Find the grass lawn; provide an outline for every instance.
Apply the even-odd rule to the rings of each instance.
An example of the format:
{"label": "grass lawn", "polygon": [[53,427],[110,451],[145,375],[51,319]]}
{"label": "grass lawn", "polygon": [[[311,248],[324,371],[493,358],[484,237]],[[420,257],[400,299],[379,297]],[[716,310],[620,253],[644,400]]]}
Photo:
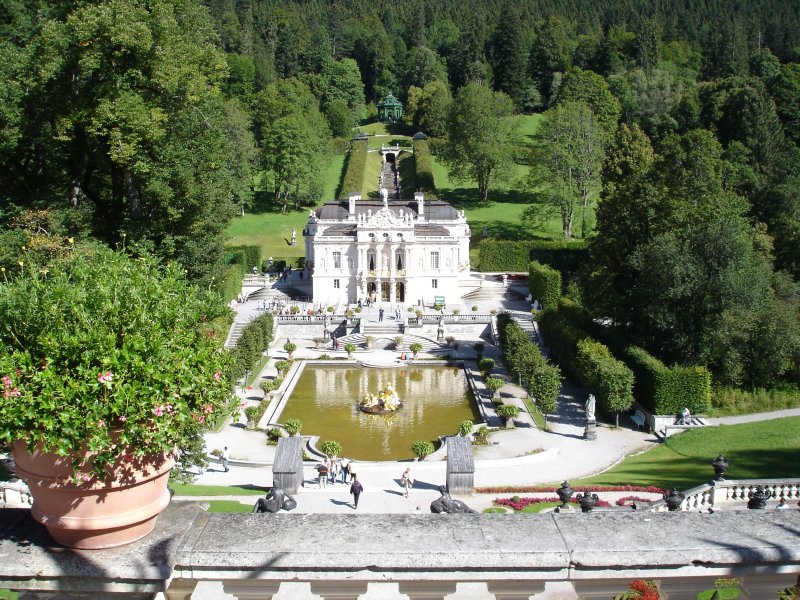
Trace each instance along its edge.
{"label": "grass lawn", "polygon": [[258,496],[263,495],[267,492],[267,488],[254,488],[238,486],[215,486],[191,484],[170,484],[176,495],[185,496],[204,496],[208,497],[219,496],[229,496],[233,495],[240,496]]}
{"label": "grass lawn", "polygon": [[[301,257],[305,255],[305,249],[302,231],[307,221],[308,215],[308,208],[297,211],[289,211],[283,215],[280,211],[251,214],[234,218],[227,230],[228,238],[226,242],[230,245],[260,245],[262,249],[262,259],[266,260],[270,255],[276,259]],[[295,228],[297,235],[297,246],[289,246],[292,228]]]}
{"label": "grass lawn", "polygon": [[800,416],[754,423],[694,429],[669,438],[666,443],[644,453],[627,458],[620,464],[606,472],[593,477],[571,482],[574,485],[653,485],[665,488],[687,489],[711,480],[715,474],[709,462],[721,453],[732,463],[725,477],[731,479],[779,478],[800,476],[800,462],[796,459],[800,452]]}
{"label": "grass lawn", "polygon": [[536,425],[541,431],[546,431],[550,429],[546,425],[544,417],[538,408],[530,397],[527,396],[523,398],[523,402],[527,411],[530,413]]}
{"label": "grass lawn", "polygon": [[329,200],[336,198],[336,193],[342,180],[345,161],[346,156],[342,154],[337,155],[333,155],[329,163],[325,172],[323,186],[323,194],[322,199]]}
{"label": "grass lawn", "polygon": [[253,504],[243,504],[234,500],[211,500],[209,503],[209,507],[208,512],[213,513],[251,513],[253,508]]}
{"label": "grass lawn", "polygon": [[382,166],[382,157],[378,151],[368,152],[365,168],[364,177],[361,190],[362,197],[369,197],[378,198],[378,189]]}

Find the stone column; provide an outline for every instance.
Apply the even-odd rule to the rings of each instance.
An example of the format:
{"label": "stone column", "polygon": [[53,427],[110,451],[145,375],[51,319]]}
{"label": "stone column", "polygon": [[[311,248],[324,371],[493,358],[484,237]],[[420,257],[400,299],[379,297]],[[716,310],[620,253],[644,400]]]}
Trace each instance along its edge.
{"label": "stone column", "polygon": [[317,595],[326,600],[357,600],[361,595],[366,593],[368,588],[369,582],[354,581],[324,582],[310,582],[310,589],[313,594]]}
{"label": "stone column", "polygon": [[487,588],[490,593],[494,594],[496,600],[527,600],[532,596],[544,592],[545,588],[545,582],[541,581],[488,581]]}
{"label": "stone column", "polygon": [[408,595],[409,600],[444,600],[445,596],[456,592],[457,583],[449,581],[404,581],[399,584],[399,593]]}
{"label": "stone column", "polygon": [[249,580],[243,580],[239,581],[227,581],[223,582],[224,593],[233,595],[239,600],[271,600],[274,594],[277,594],[280,589],[281,581]]}
{"label": "stone column", "polygon": [[191,600],[191,597],[198,583],[198,581],[194,579],[177,578],[172,580],[164,592],[164,595],[167,600]]}

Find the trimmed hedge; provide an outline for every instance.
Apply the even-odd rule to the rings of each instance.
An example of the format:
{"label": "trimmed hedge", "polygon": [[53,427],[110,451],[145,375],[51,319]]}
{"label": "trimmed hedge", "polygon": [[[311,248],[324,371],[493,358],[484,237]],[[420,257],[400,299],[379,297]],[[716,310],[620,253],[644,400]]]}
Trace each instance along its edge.
{"label": "trimmed hedge", "polygon": [[707,367],[687,367],[677,366],[669,368],[642,348],[630,345],[626,348],[622,357],[632,370],[635,378],[634,391],[635,398],[649,410],[658,415],[679,414],[684,407],[689,408],[694,415],[709,412],[711,396],[711,377]]}
{"label": "trimmed hedge", "polygon": [[238,266],[242,275],[243,276],[251,270],[253,266],[261,266],[261,247],[256,245],[242,245],[240,246],[227,246],[225,250],[226,263],[230,264],[234,264]]}
{"label": "trimmed hedge", "polygon": [[[556,308],[543,311],[538,320],[541,333],[547,341],[553,355],[571,376],[585,382],[577,356],[577,348],[580,341],[591,336],[608,345],[612,353],[633,372],[633,396],[646,409],[656,415],[678,414],[686,406],[694,414],[703,414],[709,411],[711,394],[711,377],[707,368],[699,366],[691,367],[675,366],[670,368],[642,348],[628,344],[618,333],[596,324],[573,302],[562,298]],[[623,371],[615,366],[613,370],[621,378]]]}
{"label": "trimmed hedge", "polygon": [[549,266],[559,271],[565,277],[570,277],[577,272],[583,263],[588,260],[588,246],[585,241],[543,240],[513,241],[501,240],[482,241],[479,245],[479,267],[481,271],[494,272],[500,271],[523,272],[527,271],[532,260]]}
{"label": "trimmed hedge", "polygon": [[632,391],[634,378],[631,370],[622,362],[613,357],[608,347],[599,342],[587,337],[578,342],[576,350],[576,361],[582,381],[595,393],[602,409],[608,414],[615,414],[618,423],[618,414],[629,409],[633,403],[633,395]]}
{"label": "trimmed hedge", "polygon": [[415,173],[417,190],[429,194],[435,193],[434,175],[433,177],[431,155],[427,140],[419,140],[413,142],[413,151],[415,162]]}
{"label": "trimmed hedge", "polygon": [[367,139],[355,139],[351,141],[350,148],[348,155],[347,166],[338,196],[341,199],[347,199],[351,193],[361,193],[362,189],[367,158],[368,144]]}
{"label": "trimmed hedge", "polygon": [[235,346],[231,351],[233,356],[233,364],[231,368],[231,376],[235,380],[244,376],[246,370],[252,369],[259,361],[264,351],[272,340],[273,334],[273,316],[268,312],[251,321],[243,330]]}
{"label": "trimmed hedge", "polygon": [[529,288],[533,299],[538,299],[544,308],[552,307],[556,306],[561,295],[562,287],[562,282],[561,273],[557,270],[549,266],[534,261],[529,264]]}

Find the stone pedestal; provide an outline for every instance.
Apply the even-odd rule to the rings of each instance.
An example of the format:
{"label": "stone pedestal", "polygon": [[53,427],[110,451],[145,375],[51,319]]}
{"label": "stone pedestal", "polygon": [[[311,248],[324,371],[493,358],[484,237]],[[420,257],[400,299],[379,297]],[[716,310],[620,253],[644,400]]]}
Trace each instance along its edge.
{"label": "stone pedestal", "polygon": [[299,490],[303,482],[302,442],[302,438],[298,436],[279,438],[275,459],[273,465],[273,486],[281,488],[289,494],[296,494]]}
{"label": "stone pedestal", "polygon": [[448,492],[452,494],[472,494],[474,490],[474,474],[475,470],[470,438],[462,436],[446,437],[447,453],[447,467],[446,482]]}
{"label": "stone pedestal", "polygon": [[585,429],[584,434],[584,439],[589,440],[597,440],[596,425],[596,420],[587,420]]}

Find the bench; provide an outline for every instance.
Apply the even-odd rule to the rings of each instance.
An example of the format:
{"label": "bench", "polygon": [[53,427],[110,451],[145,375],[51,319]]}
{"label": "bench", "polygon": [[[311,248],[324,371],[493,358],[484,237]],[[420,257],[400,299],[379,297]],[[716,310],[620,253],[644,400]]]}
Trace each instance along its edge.
{"label": "bench", "polygon": [[645,425],[646,421],[646,417],[644,413],[640,410],[636,410],[635,414],[631,416],[631,419],[637,427],[637,429],[641,429]]}

